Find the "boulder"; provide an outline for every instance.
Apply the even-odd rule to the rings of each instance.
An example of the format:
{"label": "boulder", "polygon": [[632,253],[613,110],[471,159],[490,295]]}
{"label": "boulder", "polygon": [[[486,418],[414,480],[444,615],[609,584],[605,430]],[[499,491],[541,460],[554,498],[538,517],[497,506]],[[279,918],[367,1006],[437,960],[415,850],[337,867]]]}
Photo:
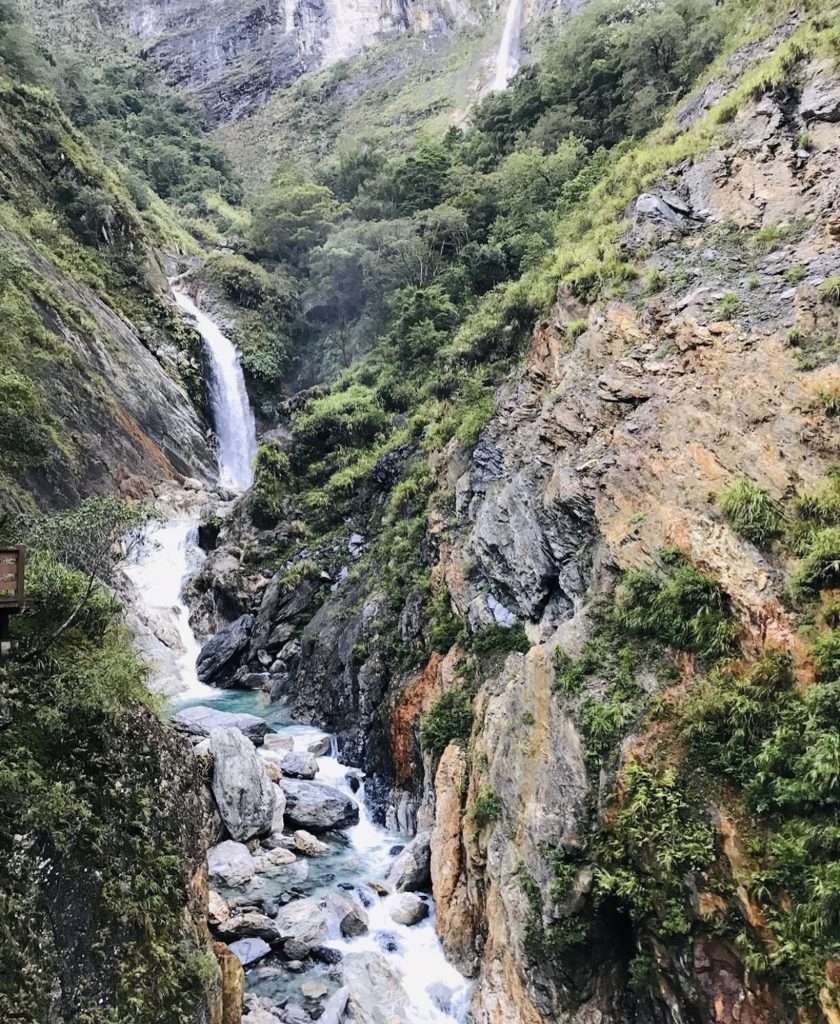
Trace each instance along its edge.
{"label": "boulder", "polygon": [[346,914],[340,921],[340,930],[343,937],[348,938],[357,937],[366,934],[369,929],[367,915],[362,911],[358,909],[353,909]]}
{"label": "boulder", "polygon": [[357,824],[359,820],[359,808],[354,800],[339,790],[321,783],[288,779],[283,779],[280,784],[285,793],[286,799],[285,821],[293,828],[306,830],[317,833],[331,829],[348,827]]}
{"label": "boulder", "polygon": [[244,841],[272,833],[275,809],[275,790],[253,745],[241,732],[233,728],[221,728],[213,731],[210,738],[211,750],[214,760],[211,786],[220,814],[229,833],[234,840]]}
{"label": "boulder", "polygon": [[216,929],[220,937],[229,942],[245,938],[259,938],[268,943],[277,942],[279,937],[275,923],[271,918],[255,911],[249,911],[231,916]]}
{"label": "boulder", "polygon": [[269,725],[262,719],[253,715],[226,712],[206,706],[193,706],[179,711],[172,717],[172,724],[178,730],[192,736],[208,737],[213,729],[226,727],[237,729],[245,735],[257,746],[261,745],[269,731]]}
{"label": "boulder", "polygon": [[[284,827],[284,818],[286,802],[286,798],[284,790],[277,784],[273,784],[274,800],[274,808],[271,829],[271,835],[275,835],[282,834]],[[281,781],[278,778],[277,782]]]}
{"label": "boulder", "polygon": [[415,891],[429,891],[431,886],[430,863],[431,857],[430,832],[421,832],[405,847],[392,864],[387,877],[387,882],[396,892]]}
{"label": "boulder", "polygon": [[271,947],[263,940],[259,938],[244,938],[230,944],[229,948],[239,960],[243,967],[260,960],[271,952]]}
{"label": "boulder", "polygon": [[347,1005],[349,995],[349,991],[346,987],[342,987],[333,993],[325,1003],[323,1007],[323,1011],[319,1019],[319,1024],[340,1024],[344,1019],[344,1015]]}
{"label": "boulder", "polygon": [[[294,943],[307,949],[319,944],[327,937],[328,926],[327,915],[319,900],[311,896],[293,902],[282,908],[274,922],[280,939],[285,943]],[[295,948],[294,952],[299,954],[300,948]],[[297,954],[294,959],[302,959]],[[286,946],[287,955],[290,949]]]}
{"label": "boulder", "polygon": [[306,752],[296,752],[292,751],[284,755],[280,761],[280,769],[286,777],[312,780],[318,772],[317,760],[313,754]]}
{"label": "boulder", "polygon": [[256,873],[261,874],[267,873],[274,874],[276,869],[283,869],[297,860],[296,855],[289,850],[282,847],[275,847],[275,848],[258,855],[254,859]]}
{"label": "boulder", "polygon": [[297,830],[294,834],[294,845],[296,849],[305,855],[310,856],[318,856],[326,854],[330,852],[330,846],[304,830]]}
{"label": "boulder", "polygon": [[246,614],[241,616],[210,639],[201,649],[196,664],[197,675],[201,682],[216,685],[225,685],[226,681],[231,678],[243,651],[247,648],[254,623],[254,616]]}
{"label": "boulder", "polygon": [[429,916],[430,910],[428,903],[421,897],[414,893],[405,892],[395,897],[389,907],[389,915],[396,923],[407,926],[415,925]]}
{"label": "boulder", "polygon": [[397,973],[387,962],[384,957],[376,953],[353,953],[344,957],[342,968],[344,984],[348,991],[348,998],[345,1012],[355,1024],[410,1024],[408,1000]]}
{"label": "boulder", "polygon": [[332,747],[330,736],[322,736],[308,745],[307,750],[316,757],[327,756],[330,754]]}
{"label": "boulder", "polygon": [[239,886],[249,881],[255,873],[255,866],[253,858],[246,845],[230,840],[226,840],[209,849],[207,854],[209,878],[228,886]]}

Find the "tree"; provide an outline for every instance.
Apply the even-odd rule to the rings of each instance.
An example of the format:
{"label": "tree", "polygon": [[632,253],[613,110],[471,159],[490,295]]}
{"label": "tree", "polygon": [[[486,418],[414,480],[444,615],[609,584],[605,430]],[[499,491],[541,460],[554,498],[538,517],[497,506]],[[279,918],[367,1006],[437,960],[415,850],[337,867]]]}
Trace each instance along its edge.
{"label": "tree", "polygon": [[329,188],[304,179],[293,172],[281,172],[274,179],[255,207],[251,232],[251,241],[258,255],[288,262],[297,266],[302,265],[311,250],[325,241],[330,227],[336,223],[343,211]]}

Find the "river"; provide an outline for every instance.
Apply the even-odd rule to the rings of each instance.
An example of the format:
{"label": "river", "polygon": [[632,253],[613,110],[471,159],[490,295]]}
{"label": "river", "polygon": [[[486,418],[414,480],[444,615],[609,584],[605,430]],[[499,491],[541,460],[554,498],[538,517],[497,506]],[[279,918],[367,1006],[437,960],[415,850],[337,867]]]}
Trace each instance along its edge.
{"label": "river", "polygon": [[[337,759],[332,741],[329,754],[318,757],[316,779],[352,796],[359,804],[359,824],[321,837],[330,849],[319,857],[299,857],[293,885],[283,870],[258,875],[244,886],[216,888],[229,905],[284,905],[290,897],[350,902],[367,917],[368,932],[353,938],[342,937],[337,916],[329,916],[323,945],[336,951],[334,959],[363,953],[388,982],[390,991],[378,990],[383,1016],[369,1019],[396,1024],[450,1024],[467,1020],[471,986],[446,959],[435,931],[433,900],[425,895],[430,915],[412,927],[398,923],[390,916],[399,895],[385,893],[383,886],[396,852],[411,838],[388,832],[372,822],[365,805],[364,788]],[[314,727],[292,723],[283,703],[270,703],[262,692],[214,689],[199,682],[194,666],[198,648],[182,593],[185,580],[198,569],[202,556],[197,546],[197,509],[191,510],[188,494],[172,518],[153,528],[146,544],[128,570],[143,619],[164,622],[167,656],[151,654],[155,673],[169,676],[158,688],[169,694],[171,712],[201,704],[218,710],[257,715],[296,750],[303,751],[326,735]],[[204,339],[210,370],[211,411],[218,440],[219,482],[238,493],[250,484],[256,443],[254,424],[235,347],[185,293],[174,291],[179,307],[190,317]],[[246,966],[246,989],[273,1006],[293,1005],[318,1010],[311,993],[321,991],[321,1000],[348,984],[339,963],[306,962],[303,970],[275,955]],[[276,758],[276,748],[258,751],[266,762]]]}

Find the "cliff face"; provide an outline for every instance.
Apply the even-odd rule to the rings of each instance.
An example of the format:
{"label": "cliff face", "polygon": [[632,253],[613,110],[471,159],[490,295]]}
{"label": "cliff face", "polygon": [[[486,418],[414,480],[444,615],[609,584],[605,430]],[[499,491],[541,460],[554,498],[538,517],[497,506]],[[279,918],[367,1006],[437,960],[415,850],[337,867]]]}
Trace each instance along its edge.
{"label": "cliff face", "polygon": [[[627,208],[617,249],[631,269],[614,296],[588,303],[585,288],[559,291],[552,311],[534,330],[523,366],[497,394],[495,412],[473,449],[454,442],[432,465],[438,487],[455,498],[432,514],[421,543],[433,582],[447,593],[469,636],[493,636],[497,649],[451,640],[418,669],[395,668],[393,645],[414,645],[430,619],[422,594],[409,594],[395,619],[377,561],[365,562],[383,506],[413,453],[409,444],[384,456],[354,495],[352,528],[314,539],[295,523],[260,531],[242,506],[197,580],[199,624],[213,631],[252,610],[257,616],[239,671],[261,671],[273,697],[287,699],[294,713],[338,732],[343,756],[373,774],[368,789],[382,818],[407,830],[431,830],[433,883],[441,940],[458,967],[477,979],[472,1009],[477,1024],[573,1024],[837,1022],[836,962],[825,942],[781,952],[796,929],[790,892],[776,871],[785,854],[764,845],[791,820],[750,803],[748,784],[690,759],[700,728],[683,708],[712,686],[722,702],[754,671],[779,664],[777,687],[804,701],[815,678],[812,631],[836,624],[836,614],[792,599],[804,547],[745,539],[717,503],[728,487],[747,478],[783,518],[802,516],[803,496],[819,494],[840,452],[831,396],[837,393],[837,306],[831,289],[840,272],[838,209],[840,77],[823,51],[785,43],[801,26],[795,16],[770,37],[734,54],[722,72],[677,112],[661,145],[676,157],[657,166],[653,142],[625,172],[639,186]],[[661,626],[667,643],[634,651],[624,580],[636,580],[635,600],[678,575],[710,596],[700,618],[720,616],[706,648]],[[461,694],[471,713],[472,731],[437,749],[419,744],[420,725],[447,692]],[[299,565],[290,562],[269,581],[256,568],[262,553],[284,549],[301,530]],[[809,798],[794,828],[835,821],[830,803]],[[788,78],[779,85],[768,67],[781,48]],[[736,661],[709,669],[712,646]],[[497,638],[511,627],[525,631],[513,644]],[[693,707],[706,730],[715,709]],[[617,613],[627,634],[616,648]],[[827,919],[821,935],[836,934],[836,921]],[[756,751],[744,741],[744,765]]]}

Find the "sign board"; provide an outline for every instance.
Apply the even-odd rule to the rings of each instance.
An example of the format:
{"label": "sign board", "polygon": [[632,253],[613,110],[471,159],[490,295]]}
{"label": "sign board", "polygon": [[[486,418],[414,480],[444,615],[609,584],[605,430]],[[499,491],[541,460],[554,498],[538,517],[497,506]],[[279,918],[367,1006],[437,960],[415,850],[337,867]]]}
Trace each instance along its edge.
{"label": "sign board", "polygon": [[24,604],[24,565],[25,561],[24,548],[20,546],[0,548],[0,610],[7,609],[18,609]]}

